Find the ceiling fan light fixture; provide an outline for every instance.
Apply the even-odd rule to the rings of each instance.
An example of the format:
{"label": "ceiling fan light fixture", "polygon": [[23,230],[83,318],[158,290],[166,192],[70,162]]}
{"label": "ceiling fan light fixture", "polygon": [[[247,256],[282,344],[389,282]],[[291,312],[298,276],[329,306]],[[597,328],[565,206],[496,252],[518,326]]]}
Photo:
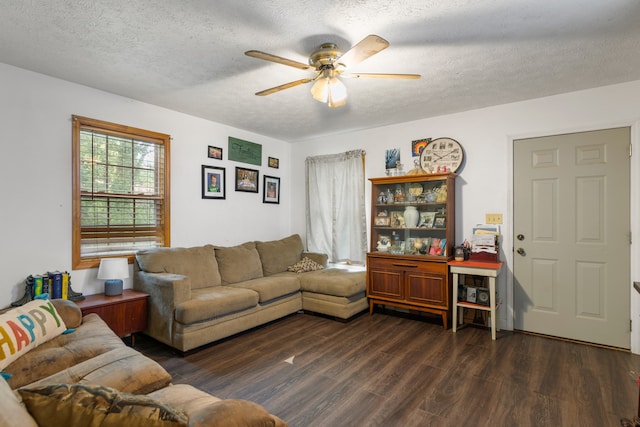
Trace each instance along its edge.
{"label": "ceiling fan light fixture", "polygon": [[347,92],[346,87],[338,78],[334,77],[329,81],[328,99],[327,101],[329,108],[337,108],[346,105]]}
{"label": "ceiling fan light fixture", "polygon": [[322,77],[317,80],[312,86],[311,91],[313,98],[322,103],[327,103],[329,107],[334,108],[340,107],[346,104],[347,93],[345,85],[334,75],[333,70],[327,69],[328,70],[323,70]]}

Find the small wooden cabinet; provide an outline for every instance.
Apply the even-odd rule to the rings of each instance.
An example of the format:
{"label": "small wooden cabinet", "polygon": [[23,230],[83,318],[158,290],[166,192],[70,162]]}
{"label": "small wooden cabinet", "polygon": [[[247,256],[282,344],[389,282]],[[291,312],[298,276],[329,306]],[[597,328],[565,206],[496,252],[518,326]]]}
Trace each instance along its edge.
{"label": "small wooden cabinet", "polygon": [[[446,262],[452,258],[455,235],[455,174],[433,174],[378,178],[372,178],[371,250],[367,255],[367,292],[371,315],[375,305],[385,305],[441,315],[445,330],[451,313],[452,279]],[[416,223],[414,213],[404,214],[408,211],[418,211],[419,218]]]}
{"label": "small wooden cabinet", "polygon": [[134,344],[133,338],[133,334],[141,331],[145,329],[147,325],[147,312],[148,294],[130,289],[125,289],[121,295],[113,296],[106,296],[103,294],[87,295],[84,300],[75,302],[80,307],[83,316],[92,313],[97,313],[120,338],[132,335],[132,345]]}

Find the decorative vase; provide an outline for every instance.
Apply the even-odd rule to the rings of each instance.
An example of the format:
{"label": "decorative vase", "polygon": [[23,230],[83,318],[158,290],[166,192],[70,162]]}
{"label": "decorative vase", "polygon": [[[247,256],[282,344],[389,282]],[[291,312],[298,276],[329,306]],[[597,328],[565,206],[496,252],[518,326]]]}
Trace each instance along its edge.
{"label": "decorative vase", "polygon": [[409,228],[413,228],[417,227],[419,219],[419,212],[418,212],[416,207],[414,206],[407,206],[405,209],[403,216],[404,216],[405,223],[405,227]]}

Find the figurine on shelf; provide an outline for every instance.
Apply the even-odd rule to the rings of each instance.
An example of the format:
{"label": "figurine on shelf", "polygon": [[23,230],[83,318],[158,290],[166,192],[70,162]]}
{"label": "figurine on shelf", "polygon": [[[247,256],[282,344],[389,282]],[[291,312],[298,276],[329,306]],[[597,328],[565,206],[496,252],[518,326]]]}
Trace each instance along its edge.
{"label": "figurine on shelf", "polygon": [[407,174],[408,175],[417,175],[426,174],[427,172],[421,168],[420,164],[419,159],[414,159],[414,168],[408,171]]}
{"label": "figurine on shelf", "polygon": [[384,193],[385,192],[380,192],[380,193],[377,198],[378,204],[385,204],[386,202],[386,197]]}
{"label": "figurine on shelf", "polygon": [[380,238],[377,243],[376,250],[382,252],[386,252],[388,251],[391,244],[388,238],[383,236],[380,236]]}
{"label": "figurine on shelf", "polygon": [[404,194],[402,188],[400,184],[397,184],[396,187],[394,195],[394,202],[397,203],[403,203],[404,201]]}
{"label": "figurine on shelf", "polygon": [[385,200],[385,203],[389,204],[394,203],[394,196],[391,190],[391,188],[387,188]]}

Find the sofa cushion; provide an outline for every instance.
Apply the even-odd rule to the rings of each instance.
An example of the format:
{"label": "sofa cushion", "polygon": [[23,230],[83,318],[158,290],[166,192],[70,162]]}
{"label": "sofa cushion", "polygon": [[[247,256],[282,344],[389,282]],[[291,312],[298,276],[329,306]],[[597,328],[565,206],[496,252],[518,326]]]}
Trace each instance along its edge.
{"label": "sofa cushion", "polygon": [[365,290],[366,286],[366,272],[362,271],[349,271],[342,269],[334,269],[336,268],[310,272],[300,275],[301,289],[305,291],[336,296],[349,297]]}
{"label": "sofa cushion", "polygon": [[22,306],[10,310],[4,314],[0,315],[0,369],[4,369],[14,361],[36,347],[61,335],[67,328],[50,300],[37,299],[29,302]]}
{"label": "sofa cushion", "polygon": [[301,259],[301,255],[304,250],[302,240],[298,234],[295,234],[282,239],[264,242],[256,241],[255,244],[260,257],[264,276],[268,276],[277,273],[286,271],[287,267],[295,263]]}
{"label": "sofa cushion", "polygon": [[215,247],[215,254],[218,264],[222,280],[222,284],[229,284],[257,278],[263,276],[262,266],[259,255],[254,242],[247,242],[240,245],[229,247]]}
{"label": "sofa cushion", "polygon": [[172,379],[169,373],[156,362],[130,347],[124,346],[109,351],[69,367],[61,367],[59,372],[28,385],[28,387],[44,386],[63,383],[96,384],[114,388],[120,391],[129,393],[144,394],[157,390],[170,384]]}
{"label": "sofa cushion", "polygon": [[210,288],[199,289],[192,292],[192,299],[177,306],[175,312],[175,320],[184,324],[189,324],[216,318],[250,308],[254,307],[258,304],[259,296],[257,292],[248,289],[226,286],[218,286]]}
{"label": "sofa cushion", "polygon": [[125,426],[138,427],[187,427],[189,420],[185,414],[172,408],[149,397],[124,393],[108,387],[100,386],[90,386],[79,384],[58,384],[37,388],[20,388],[19,392],[27,408],[40,427],[77,426],[90,426],[113,427]]}
{"label": "sofa cushion", "polygon": [[189,415],[189,427],[206,427],[210,426],[223,427],[246,427],[263,426],[286,427],[286,423],[269,413],[261,406],[253,402],[232,399],[222,400],[187,384],[177,384],[157,391],[148,395],[154,399],[170,406],[175,409],[183,411]]}
{"label": "sofa cushion", "polygon": [[68,367],[73,366],[113,349],[125,347],[123,342],[105,323],[97,314],[89,314],[83,318],[83,323],[73,333],[59,336],[39,346],[16,360],[4,369],[13,376],[7,381],[13,389],[26,385],[55,374]]}
{"label": "sofa cushion", "polygon": [[16,394],[12,390],[4,379],[0,378],[0,426],[38,427],[38,426]]}
{"label": "sofa cushion", "polygon": [[203,246],[186,248],[156,248],[138,251],[136,257],[138,264],[143,271],[154,273],[170,273],[182,275],[189,277],[192,289],[197,289],[205,287],[217,286],[221,284],[221,277],[213,245],[207,245]]}
{"label": "sofa cushion", "polygon": [[300,283],[299,278],[292,274],[281,273],[276,275],[249,280],[228,286],[240,288],[250,289],[258,293],[259,297],[259,303],[265,303],[278,298],[295,293],[300,291]]}
{"label": "sofa cushion", "polygon": [[287,268],[287,270],[292,272],[301,273],[311,271],[315,271],[324,269],[324,266],[314,261],[307,257],[303,257],[303,259],[292,265]]}

